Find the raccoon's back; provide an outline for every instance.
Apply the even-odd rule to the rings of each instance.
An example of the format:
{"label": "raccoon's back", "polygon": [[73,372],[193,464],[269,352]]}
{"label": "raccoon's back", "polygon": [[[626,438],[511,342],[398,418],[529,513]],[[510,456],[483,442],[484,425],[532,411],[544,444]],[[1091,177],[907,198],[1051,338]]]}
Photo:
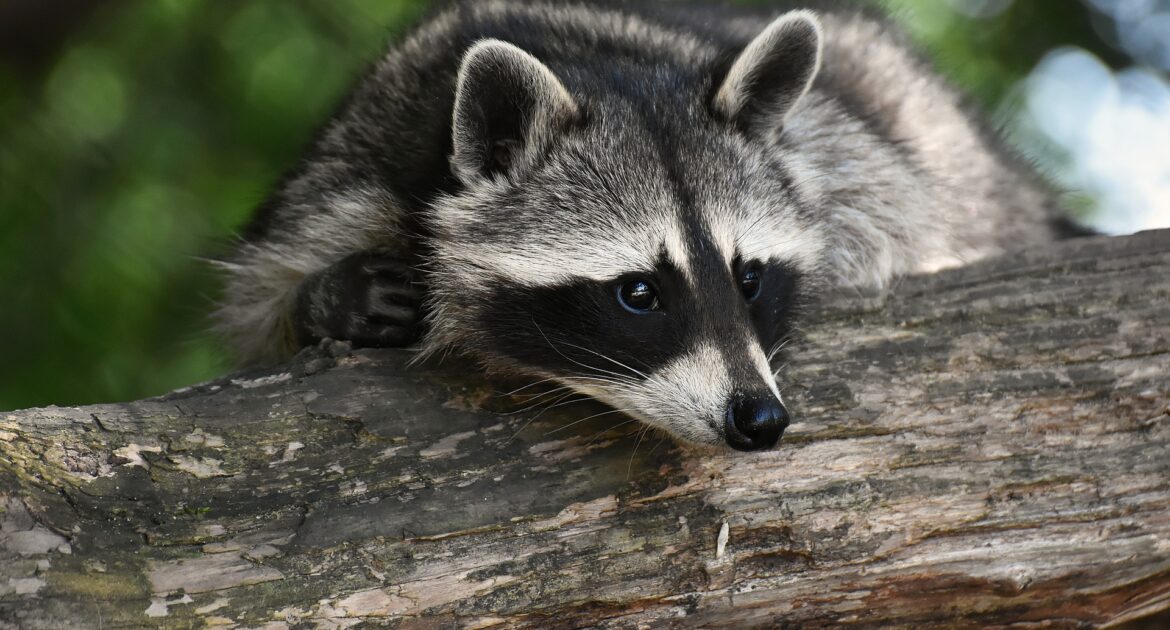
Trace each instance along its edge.
{"label": "raccoon's back", "polygon": [[[385,189],[395,202],[387,206],[409,218],[423,212],[438,196],[458,192],[449,164],[453,144],[450,130],[457,72],[464,53],[477,41],[494,37],[517,45],[547,65],[579,100],[588,103],[592,95],[626,93],[646,101],[646,83],[656,83],[657,96],[706,94],[735,55],[779,12],[813,3],[783,2],[749,10],[705,3],[523,2],[511,0],[475,0],[448,5],[435,12],[377,62],[317,138],[299,167],[293,170],[259,212],[248,238],[272,236],[272,226],[291,226],[313,211],[294,203],[309,186],[322,195],[357,187]],[[888,184],[892,179],[921,178],[939,208],[893,196],[848,209],[885,232],[869,233],[827,209],[823,220],[840,238],[837,247],[872,247],[876,237],[899,245],[885,248],[891,259],[881,276],[951,264],[1050,238],[1051,196],[1025,173],[963,107],[957,93],[912,52],[895,29],[868,13],[818,3],[813,6],[824,24],[824,58],[811,95],[792,117],[788,140],[794,153],[805,153],[839,186],[824,191],[829,201],[872,198],[873,183]],[[852,171],[830,171],[843,155],[857,156]],[[936,251],[939,262],[922,263],[915,251]],[[833,141],[799,147],[801,135]],[[902,217],[882,216],[884,206],[901,207]]]}

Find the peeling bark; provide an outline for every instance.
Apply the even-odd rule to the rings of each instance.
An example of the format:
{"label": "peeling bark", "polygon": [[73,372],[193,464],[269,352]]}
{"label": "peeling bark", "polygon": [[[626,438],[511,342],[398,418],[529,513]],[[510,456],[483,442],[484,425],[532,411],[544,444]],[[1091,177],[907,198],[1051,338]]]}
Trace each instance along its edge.
{"label": "peeling bark", "polygon": [[776,450],[761,454],[712,453],[681,448],[611,414],[571,424],[605,409],[589,401],[540,411],[523,407],[550,398],[500,394],[516,386],[485,381],[454,360],[445,368],[407,369],[405,353],[317,347],[276,371],[241,374],[157,398],[129,403],[0,413],[0,627],[347,627],[352,625],[575,627],[937,624],[979,626],[1120,624],[1170,607],[1170,230],[1122,238],[1079,241],[901,283],[885,297],[842,296],[818,306],[782,380],[797,420]]}

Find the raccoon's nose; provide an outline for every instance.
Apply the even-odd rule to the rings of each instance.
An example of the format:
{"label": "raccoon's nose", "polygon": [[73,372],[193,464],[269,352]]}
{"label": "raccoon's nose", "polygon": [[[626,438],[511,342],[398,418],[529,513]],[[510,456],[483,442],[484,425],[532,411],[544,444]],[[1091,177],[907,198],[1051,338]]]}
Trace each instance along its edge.
{"label": "raccoon's nose", "polygon": [[743,451],[751,451],[771,448],[779,440],[789,423],[789,415],[783,404],[769,393],[762,395],[741,395],[733,398],[727,410],[725,424],[725,439],[730,447]]}

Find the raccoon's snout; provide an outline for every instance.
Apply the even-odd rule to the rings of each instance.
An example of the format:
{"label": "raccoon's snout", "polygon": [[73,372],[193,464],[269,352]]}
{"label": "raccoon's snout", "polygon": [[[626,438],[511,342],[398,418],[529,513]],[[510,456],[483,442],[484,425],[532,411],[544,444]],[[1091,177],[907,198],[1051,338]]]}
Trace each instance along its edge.
{"label": "raccoon's snout", "polygon": [[727,408],[724,431],[726,442],[732,448],[742,451],[751,451],[767,449],[775,445],[782,435],[790,420],[789,415],[784,405],[770,393],[759,395],[742,395],[734,397]]}

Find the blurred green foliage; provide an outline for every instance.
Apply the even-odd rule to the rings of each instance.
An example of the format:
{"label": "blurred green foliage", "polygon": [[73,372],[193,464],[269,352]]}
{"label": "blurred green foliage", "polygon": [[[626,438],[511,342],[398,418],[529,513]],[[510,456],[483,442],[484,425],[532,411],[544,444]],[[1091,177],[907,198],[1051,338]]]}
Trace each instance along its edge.
{"label": "blurred green foliage", "polygon": [[[103,3],[32,77],[0,64],[0,409],[134,399],[212,377],[231,367],[230,358],[206,331],[218,282],[203,258],[217,256],[358,74],[386,42],[415,20],[426,7],[422,0],[360,0],[193,2],[185,0],[121,0]],[[1068,0],[1017,0],[1005,14],[976,24],[953,13],[937,0],[889,0],[887,4],[906,19],[914,36],[984,104],[994,108],[1049,47],[1066,42],[1100,50],[1081,6]]]}
{"label": "blurred green foliage", "polygon": [[422,9],[420,2],[405,0],[335,0],[301,4],[275,0],[205,3],[182,0],[139,0],[110,3],[97,11],[39,76],[28,79],[0,65],[0,364],[0,410],[35,405],[133,399],[209,378],[230,367],[230,358],[205,331],[218,282],[202,258],[218,254],[355,77],[392,35],[409,24]]}
{"label": "blurred green foliage", "polygon": [[991,112],[1003,104],[1018,81],[1026,76],[1046,53],[1059,46],[1079,46],[1090,50],[1116,64],[1124,63],[1125,58],[1108,47],[1092,24],[1090,11],[1075,0],[1015,0],[1001,13],[985,19],[969,18],[951,9],[955,1],[933,0],[880,0],[880,4],[901,22],[912,37],[928,54],[938,68],[976,99],[978,104]]}
{"label": "blurred green foliage", "polygon": [[[1002,13],[979,19],[965,16],[951,8],[957,4],[979,5],[982,1],[993,5],[996,0],[877,0],[882,7],[898,20],[936,67],[969,96],[973,105],[984,112],[992,126],[1045,174],[1052,176],[1066,166],[1070,156],[1030,130],[1018,126],[1017,114],[1022,104],[1020,83],[1046,54],[1056,48],[1069,46],[1086,49],[1116,69],[1133,61],[1103,40],[1104,23],[1093,24],[1093,14],[1083,3],[1072,0],[1013,0]],[[1096,207],[1091,201],[1069,191],[1062,198],[1063,206],[1084,221]]]}

